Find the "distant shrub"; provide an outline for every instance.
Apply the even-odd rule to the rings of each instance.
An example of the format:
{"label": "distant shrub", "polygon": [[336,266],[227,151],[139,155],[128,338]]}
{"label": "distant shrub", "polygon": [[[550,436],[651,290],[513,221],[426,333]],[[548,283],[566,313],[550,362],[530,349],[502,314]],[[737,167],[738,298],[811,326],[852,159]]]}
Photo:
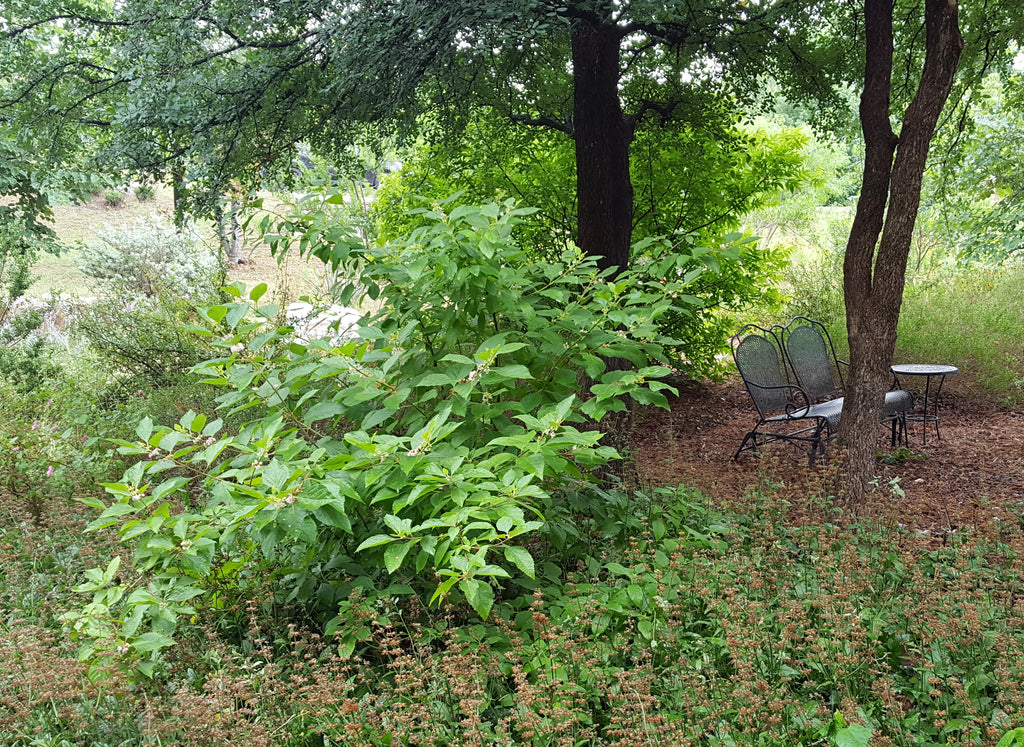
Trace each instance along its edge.
{"label": "distant shrub", "polygon": [[113,189],[108,189],[104,191],[103,196],[105,204],[110,208],[116,208],[121,207],[125,200],[125,194],[119,190]]}
{"label": "distant shrub", "polygon": [[7,382],[18,390],[24,392],[29,392],[57,376],[61,369],[51,361],[51,349],[44,337],[37,332],[43,321],[41,312],[31,309],[21,313],[10,315],[0,327],[0,379]]}
{"label": "distant shrub", "polygon": [[106,227],[97,233],[103,246],[82,246],[83,262],[79,268],[89,276],[108,281],[123,290],[151,297],[165,292],[180,297],[201,300],[211,295],[221,280],[221,268],[216,254],[198,242],[196,236],[182,232],[154,216],[138,220],[130,226]]}
{"label": "distant shrub", "polygon": [[22,303],[24,295],[35,279],[30,270],[40,249],[45,249],[46,244],[39,236],[28,233],[15,220],[4,220],[5,216],[0,209],[0,379],[8,382],[22,391],[29,391],[56,374],[57,369],[50,361],[50,352],[45,340],[36,332],[44,320],[38,311],[24,309]]}
{"label": "distant shrub", "polygon": [[139,299],[118,296],[100,301],[82,309],[75,321],[74,329],[101,358],[100,366],[107,372],[108,383],[99,397],[104,404],[113,405],[123,403],[163,387],[176,386],[187,370],[209,356],[212,350],[201,339],[185,331],[184,325],[197,322],[188,303],[167,298]]}
{"label": "distant shrub", "polygon": [[145,202],[151,199],[155,196],[155,190],[151,185],[145,184],[135,186],[134,193],[139,202]]}
{"label": "distant shrub", "polygon": [[895,359],[899,362],[936,360],[958,366],[967,379],[981,385],[972,388],[972,394],[985,396],[994,404],[1015,408],[1024,400],[1024,308],[1019,289],[1024,277],[1024,268],[1013,265],[992,267],[976,264],[961,270],[948,270],[926,283],[919,283],[905,295],[899,321]]}
{"label": "distant shrub", "polygon": [[794,262],[785,274],[785,282],[789,287],[789,300],[786,306],[786,316],[801,315],[817,319],[830,326],[840,323],[845,317],[845,307],[843,285],[843,260],[845,245],[849,230],[849,218],[845,214],[828,219],[818,239],[819,249],[810,261]]}

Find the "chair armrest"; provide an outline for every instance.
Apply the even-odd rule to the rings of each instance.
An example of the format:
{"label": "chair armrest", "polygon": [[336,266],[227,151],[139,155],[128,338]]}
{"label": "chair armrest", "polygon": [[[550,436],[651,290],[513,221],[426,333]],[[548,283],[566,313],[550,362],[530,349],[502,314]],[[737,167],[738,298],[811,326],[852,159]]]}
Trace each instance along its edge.
{"label": "chair armrest", "polygon": [[746,386],[765,391],[771,391],[786,390],[792,394],[788,395],[794,400],[799,399],[803,402],[788,402],[784,409],[787,416],[794,419],[798,419],[805,416],[796,414],[799,410],[805,412],[810,409],[811,402],[807,394],[800,386],[791,384],[767,386],[744,380]]}

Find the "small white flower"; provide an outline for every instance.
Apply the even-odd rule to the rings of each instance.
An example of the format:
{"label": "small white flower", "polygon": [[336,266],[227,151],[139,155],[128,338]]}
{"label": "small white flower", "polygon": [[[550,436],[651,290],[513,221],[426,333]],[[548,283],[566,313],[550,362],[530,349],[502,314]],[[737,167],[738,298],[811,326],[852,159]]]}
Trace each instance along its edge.
{"label": "small white flower", "polygon": [[237,344],[231,345],[229,349],[231,353],[235,353],[235,354],[239,353],[243,351],[245,346],[241,343],[235,343]]}

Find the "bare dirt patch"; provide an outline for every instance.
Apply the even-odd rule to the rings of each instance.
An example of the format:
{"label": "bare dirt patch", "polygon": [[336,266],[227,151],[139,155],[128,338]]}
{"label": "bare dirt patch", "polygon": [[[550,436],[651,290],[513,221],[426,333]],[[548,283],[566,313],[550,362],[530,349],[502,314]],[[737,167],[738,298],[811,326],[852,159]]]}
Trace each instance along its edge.
{"label": "bare dirt patch", "polygon": [[[929,431],[927,445],[922,444],[921,424],[910,424],[910,455],[887,465],[886,454],[891,454],[888,437],[880,428],[878,464],[880,490],[872,510],[885,512],[890,518],[915,530],[941,536],[962,527],[987,525],[994,519],[1015,522],[1024,510],[1024,412],[1000,410],[972,396],[967,379],[949,381],[939,403],[941,440]],[[745,454],[735,461],[731,459],[746,432],[757,422],[752,406],[741,382],[735,379],[719,384],[684,383],[668,411],[648,407],[635,415],[630,438],[640,479],[655,485],[687,484],[722,502],[734,502],[762,483],[769,483],[794,497],[800,511],[806,510],[809,495],[817,493],[823,504],[830,501],[822,486],[834,464],[808,467],[806,455],[787,443],[770,444],[758,455]],[[895,478],[903,496],[887,487]]]}

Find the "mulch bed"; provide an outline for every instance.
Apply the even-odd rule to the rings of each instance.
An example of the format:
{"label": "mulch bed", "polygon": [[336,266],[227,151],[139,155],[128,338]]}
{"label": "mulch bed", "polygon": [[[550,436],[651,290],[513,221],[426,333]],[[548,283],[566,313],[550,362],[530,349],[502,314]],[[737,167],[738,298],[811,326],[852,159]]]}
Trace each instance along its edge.
{"label": "mulch bed", "polygon": [[[922,445],[921,423],[910,423],[910,456],[888,465],[883,456],[890,452],[888,437],[880,428],[878,472],[881,489],[868,510],[884,512],[887,517],[919,532],[943,536],[962,527],[981,527],[996,519],[1016,522],[1024,511],[1024,412],[1000,410],[972,396],[966,387],[956,388],[955,379],[948,382],[939,404],[941,440],[929,431],[927,445]],[[788,492],[805,511],[808,494],[828,495],[822,484],[835,464],[808,468],[806,455],[785,442],[767,445],[757,456],[747,452],[734,462],[732,455],[757,418],[741,381],[730,380],[723,383],[707,384],[683,383],[678,396],[670,399],[671,410],[645,408],[634,415],[629,438],[638,476],[643,483],[657,485],[688,484],[721,502],[741,500],[760,484],[770,484],[785,497]],[[903,497],[887,487],[896,478]]]}

